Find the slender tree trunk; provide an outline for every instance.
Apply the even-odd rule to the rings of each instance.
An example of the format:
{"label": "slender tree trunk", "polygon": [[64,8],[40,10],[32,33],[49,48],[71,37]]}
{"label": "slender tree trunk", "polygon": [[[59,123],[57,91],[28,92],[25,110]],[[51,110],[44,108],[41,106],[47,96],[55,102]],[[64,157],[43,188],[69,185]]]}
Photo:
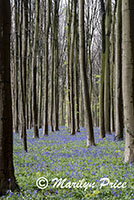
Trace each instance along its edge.
{"label": "slender tree trunk", "polygon": [[18,74],[19,58],[19,47],[18,28],[19,21],[18,18],[19,20],[18,9],[18,5],[17,0],[15,0],[15,113],[14,126],[14,130],[17,134],[19,130],[18,129],[19,120],[18,117],[19,114],[18,113],[19,108],[18,107]]}
{"label": "slender tree trunk", "polygon": [[122,36],[123,62],[123,68],[122,73],[123,71],[123,90],[124,109],[125,129],[125,162],[129,162],[130,163],[134,162],[134,26],[133,22],[134,16],[134,1],[130,0],[123,0],[122,3],[122,20],[123,24],[122,29],[123,34]]}
{"label": "slender tree trunk", "polygon": [[[27,107],[28,105],[27,112],[28,112],[27,115],[28,116],[27,121],[27,127],[29,130],[32,126],[32,69],[31,65],[32,61],[32,46],[33,48],[32,42],[32,38],[33,34],[31,34],[32,30],[33,30],[32,28],[32,24],[33,23],[29,24],[28,31],[28,73],[29,71],[28,76],[28,82],[27,97]],[[28,21],[32,22],[32,17],[31,4],[31,0],[29,2],[29,10]]]}
{"label": "slender tree trunk", "polygon": [[[21,134],[20,136],[23,140],[24,145],[24,149],[27,153],[27,142],[26,125],[26,92],[26,68],[27,50],[27,31],[28,21],[27,17],[28,17],[27,13],[28,11],[27,7],[28,5],[26,1],[23,4],[21,1],[21,18],[20,29],[22,28],[22,30],[20,30],[20,34],[21,34],[20,39],[20,78],[21,100]],[[23,42],[26,41],[25,43]]]}
{"label": "slender tree trunk", "polygon": [[79,54],[78,50],[79,46],[78,48],[78,42],[77,44],[78,38],[78,31],[76,26],[76,30],[75,43],[75,56],[74,71],[74,77],[75,93],[75,108],[76,112],[75,110],[76,125],[76,132],[80,132],[80,122],[79,107],[79,88],[80,88],[79,84],[79,80],[78,65],[78,52]]}
{"label": "slender tree trunk", "polygon": [[19,90],[20,96],[20,106],[19,113],[20,123],[21,121],[19,129],[20,131],[20,137],[22,140],[23,136],[23,132],[22,129],[23,119],[22,104],[22,93],[23,89],[22,72],[23,64],[22,60],[23,62],[22,56],[23,58],[22,54],[23,56],[22,51],[22,37],[23,33],[22,35],[23,25],[23,2],[20,2],[20,25],[19,29],[20,39],[20,47],[19,51],[20,61],[19,69],[20,67],[19,71],[20,83],[20,92]]}
{"label": "slender tree trunk", "polygon": [[120,140],[123,139],[123,107],[122,90],[122,0],[118,0],[117,3],[117,19],[116,36],[116,89],[116,97],[116,127],[115,138],[116,140]]}
{"label": "slender tree trunk", "polygon": [[38,108],[38,128],[41,128],[42,126],[42,119],[41,121],[42,114],[42,51],[39,53],[41,54],[39,60],[39,69],[40,67],[39,71],[40,69],[39,82],[39,96],[38,101],[39,99]]}
{"label": "slender tree trunk", "polygon": [[91,113],[90,102],[89,93],[87,77],[86,70],[85,53],[85,38],[84,21],[84,0],[79,0],[79,26],[80,44],[80,70],[82,83],[82,87],[84,96],[84,101],[86,117],[86,121],[87,135],[87,145],[88,147],[94,145],[95,145],[93,129],[93,126]]}
{"label": "slender tree trunk", "polygon": [[65,99],[64,86],[65,83],[63,81],[63,85],[61,95],[61,108],[62,106],[61,111],[61,123],[63,127],[65,124],[65,114],[64,116],[65,112],[63,111],[65,111],[64,107]]}
{"label": "slender tree trunk", "polygon": [[84,106],[83,101],[84,101],[82,88],[82,84],[81,82],[80,91],[80,109],[81,113],[80,117],[81,121],[81,126],[84,127],[85,125],[84,111]]}
{"label": "slender tree trunk", "polygon": [[103,0],[101,0],[101,9],[102,17],[101,21],[102,33],[102,47],[101,62],[101,75],[100,88],[100,92],[99,107],[99,119],[100,133],[100,137],[103,138],[105,137],[105,128],[104,123],[105,125],[104,120],[104,82],[105,66],[105,5]]}
{"label": "slender tree trunk", "polygon": [[110,120],[110,39],[111,23],[111,0],[107,0],[106,3],[106,20],[105,24],[106,30],[106,41],[105,45],[106,43],[105,56],[105,79],[104,83],[105,81],[104,92],[104,103],[105,101],[104,108],[105,124],[105,129],[106,133],[111,133]]}
{"label": "slender tree trunk", "polygon": [[117,1],[115,1],[114,9],[113,12],[112,23],[111,38],[111,61],[110,59],[111,63],[111,73],[110,71],[111,75],[110,77],[111,93],[111,101],[110,99],[111,103],[111,132],[115,132],[115,102],[114,104],[115,96],[114,92],[115,90],[115,75],[114,77],[115,71],[115,21],[116,15],[115,17],[116,13]]}
{"label": "slender tree trunk", "polygon": [[59,74],[58,75],[59,71],[59,48],[58,37],[59,21],[59,6],[60,0],[56,0],[58,1],[55,1],[54,8],[54,112],[53,116],[54,124],[54,131],[58,131],[59,129],[58,123],[59,119],[59,92],[58,88],[59,84],[59,76],[58,78]]}
{"label": "slender tree trunk", "polygon": [[115,132],[115,102],[114,104],[115,96],[114,92],[115,90],[115,75],[114,77],[115,69],[115,21],[116,15],[115,17],[116,13],[117,1],[115,1],[114,9],[113,12],[112,23],[111,38],[111,52],[110,50],[111,56],[110,55],[111,59],[110,61],[111,63],[111,70],[110,68],[111,72],[110,71],[111,75],[110,78],[111,92],[111,101],[110,99],[111,103],[111,132]]}
{"label": "slender tree trunk", "polygon": [[48,133],[48,72],[49,68],[48,55],[48,43],[49,35],[50,19],[50,0],[48,0],[48,6],[47,17],[46,21],[47,19],[46,26],[45,45],[45,102],[44,107],[45,105],[44,110],[44,127],[43,134],[44,136],[46,135],[47,137]]}
{"label": "slender tree trunk", "polygon": [[37,98],[36,91],[37,93],[36,86],[37,88],[37,83],[36,79],[37,75],[37,57],[38,47],[38,43],[39,27],[39,14],[40,0],[36,0],[36,16],[35,21],[36,19],[35,26],[35,33],[34,38],[33,55],[32,65],[33,71],[33,95],[32,93],[33,97],[33,118],[34,134],[34,138],[39,138],[38,125],[38,113]]}
{"label": "slender tree trunk", "polygon": [[27,142],[26,125],[26,76],[27,60],[27,43],[28,39],[27,41],[28,35],[28,2],[29,1],[25,0],[23,6],[23,31],[22,48],[22,66],[23,68],[21,70],[21,82],[22,98],[22,132],[24,145],[24,149],[27,153]]}
{"label": "slender tree trunk", "polygon": [[71,112],[70,97],[70,72],[69,74],[70,68],[70,48],[71,34],[70,36],[71,30],[71,9],[73,8],[70,8],[70,0],[68,0],[68,5],[66,17],[67,19],[67,72],[66,70],[67,74],[67,105],[66,109],[67,107],[66,113],[67,111],[67,125],[69,129],[71,122]]}
{"label": "slender tree trunk", "polygon": [[75,0],[73,2],[73,7],[72,12],[73,10],[72,26],[73,27],[71,40],[70,53],[70,95],[71,111],[71,135],[75,135],[75,109],[74,94],[74,46],[75,38],[76,30],[75,32],[76,22],[76,9],[77,1]]}
{"label": "slender tree trunk", "polygon": [[52,31],[53,33],[53,28],[50,29],[52,29],[51,32],[51,51],[52,57],[51,72],[51,106],[50,117],[50,121],[51,131],[53,132],[54,131],[53,116],[54,101],[54,97],[53,99],[54,95],[54,79],[53,81],[54,75],[54,44],[53,35]]}

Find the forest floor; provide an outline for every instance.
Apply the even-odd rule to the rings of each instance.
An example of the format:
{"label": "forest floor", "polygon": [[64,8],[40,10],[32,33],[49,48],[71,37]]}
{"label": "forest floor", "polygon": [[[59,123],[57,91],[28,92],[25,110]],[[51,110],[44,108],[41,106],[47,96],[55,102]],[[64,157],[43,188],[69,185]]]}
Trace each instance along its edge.
{"label": "forest floor", "polygon": [[[76,134],[76,136],[71,136],[66,127],[60,127],[60,131],[53,133],[49,133],[49,137],[42,137],[42,130],[40,130],[40,139],[34,139],[32,130],[27,131],[28,137],[28,153],[25,153],[23,149],[23,144],[18,134],[14,134],[14,160],[16,179],[21,189],[20,193],[8,191],[6,195],[1,197],[0,199],[4,199],[17,200],[21,199],[28,200],[28,199],[35,200],[46,200],[44,199],[53,200],[83,200],[92,199],[111,200],[115,199],[124,200],[134,200],[134,165],[126,164],[124,162],[124,141],[118,142],[114,141],[114,135],[107,135],[105,139],[99,139],[99,129],[95,128],[95,139],[97,146],[88,149],[86,146],[86,130],[81,127],[81,132]],[[40,177],[44,177],[43,181],[39,180]]]}

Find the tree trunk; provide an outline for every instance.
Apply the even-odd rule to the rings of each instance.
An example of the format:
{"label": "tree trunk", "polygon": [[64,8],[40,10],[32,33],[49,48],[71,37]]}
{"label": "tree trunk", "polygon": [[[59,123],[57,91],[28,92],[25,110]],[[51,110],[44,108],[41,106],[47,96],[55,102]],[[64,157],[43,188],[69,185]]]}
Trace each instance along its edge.
{"label": "tree trunk", "polygon": [[81,127],[84,127],[85,125],[84,111],[84,106],[83,101],[84,101],[82,88],[82,84],[81,82],[80,91],[80,115],[81,123]]}
{"label": "tree trunk", "polygon": [[105,125],[104,120],[104,81],[105,65],[105,5],[103,0],[101,0],[101,7],[102,17],[101,21],[102,37],[102,47],[101,62],[101,75],[100,88],[100,92],[99,107],[99,119],[100,133],[100,137],[103,138],[105,137],[105,128],[104,123]]}
{"label": "tree trunk", "polygon": [[36,90],[37,84],[36,80],[37,74],[37,57],[38,47],[38,43],[39,27],[39,10],[40,0],[36,0],[36,16],[35,21],[36,19],[35,26],[35,33],[34,38],[33,55],[32,65],[33,71],[33,95],[32,93],[33,97],[33,118],[34,134],[34,138],[39,138],[38,125],[38,110],[37,101]]}
{"label": "tree trunk", "polygon": [[19,189],[14,175],[13,156],[13,132],[12,113],[12,109],[11,92],[10,71],[10,31],[11,23],[10,6],[10,2],[9,0],[5,1],[1,0],[0,3],[0,56],[0,196],[5,193],[6,193],[7,190],[12,190]]}
{"label": "tree trunk", "polygon": [[22,66],[20,70],[21,76],[21,90],[22,106],[22,134],[24,145],[24,149],[27,153],[27,142],[26,125],[26,75],[27,59],[27,45],[28,29],[28,2],[29,1],[25,0],[23,6],[23,28],[22,45],[22,63],[21,67]]}
{"label": "tree trunk", "polygon": [[58,125],[59,119],[59,92],[58,88],[59,84],[59,73],[58,75],[59,71],[59,50],[58,37],[59,21],[59,6],[60,0],[56,0],[58,1],[55,1],[54,6],[54,112],[53,116],[54,124],[54,131],[58,131],[59,129]]}
{"label": "tree trunk", "polygon": [[70,68],[70,47],[71,35],[70,37],[71,33],[70,35],[71,31],[71,11],[72,7],[70,10],[70,0],[68,0],[68,5],[66,17],[67,19],[67,71],[66,69],[67,77],[67,101],[66,105],[67,119],[67,125],[69,129],[71,122],[71,112],[70,97],[70,72],[69,74]]}
{"label": "tree trunk", "polygon": [[111,73],[110,71],[111,75],[110,77],[111,93],[111,101],[110,99],[111,103],[111,132],[115,132],[115,102],[114,104],[115,96],[114,92],[115,90],[115,75],[114,77],[115,73],[115,21],[116,15],[115,17],[116,13],[117,1],[115,1],[114,9],[113,12],[112,23],[111,38],[111,52],[110,50],[111,56],[110,55],[111,59],[111,67],[110,65],[111,69]]}
{"label": "tree trunk", "polygon": [[115,95],[116,101],[116,127],[115,138],[116,140],[120,140],[123,139],[123,107],[122,90],[122,14],[121,10],[122,4],[122,0],[118,0],[117,3],[117,16],[116,39],[116,88],[115,86],[116,92],[116,97]]}
{"label": "tree trunk", "polygon": [[52,133],[54,130],[53,115],[54,101],[54,97],[53,99],[54,95],[54,79],[53,81],[54,77],[54,44],[53,31],[53,27],[51,27],[51,53],[52,57],[51,70],[51,103],[50,118],[50,123]]}
{"label": "tree trunk", "polygon": [[47,16],[46,21],[47,19],[46,26],[45,41],[45,97],[44,112],[44,128],[43,133],[44,137],[46,135],[47,137],[48,133],[48,72],[49,68],[48,55],[49,54],[48,51],[49,50],[48,47],[49,32],[50,24],[50,0],[48,0],[48,7]]}
{"label": "tree trunk", "polygon": [[78,60],[78,53],[79,55],[78,47],[79,49],[78,45],[77,40],[78,42],[78,31],[76,26],[76,30],[75,43],[75,56],[74,71],[74,77],[75,93],[75,108],[76,112],[75,110],[76,127],[76,132],[80,132],[80,121],[79,106],[79,88],[80,90],[79,82],[79,75]]}
{"label": "tree trunk", "polygon": [[72,23],[72,27],[73,27],[71,40],[70,53],[70,96],[71,112],[71,135],[75,135],[75,109],[74,94],[74,46],[76,31],[75,33],[76,24],[75,26],[76,22],[76,11],[77,1],[75,0],[73,2],[73,8],[72,10],[73,14]]}
{"label": "tree trunk", "polygon": [[89,90],[86,71],[85,53],[85,38],[84,21],[84,0],[79,0],[79,26],[80,44],[80,70],[82,83],[82,87],[84,98],[85,111],[86,115],[86,119],[87,137],[87,147],[94,145],[95,145],[93,129],[93,126],[91,112],[90,103]]}
{"label": "tree trunk", "polygon": [[19,120],[18,117],[19,114],[18,113],[19,108],[18,107],[18,74],[19,58],[19,39],[18,34],[19,36],[18,31],[19,20],[18,5],[17,0],[15,0],[15,110],[14,125],[14,129],[15,133],[18,133],[19,130],[18,129]]}
{"label": "tree trunk", "polygon": [[40,52],[39,65],[39,72],[40,70],[39,75],[39,94],[38,103],[39,101],[38,106],[38,128],[39,130],[42,126],[42,51]]}
{"label": "tree trunk", "polygon": [[111,23],[111,0],[107,0],[106,3],[106,17],[105,21],[106,20],[105,24],[106,32],[106,40],[105,47],[106,45],[105,54],[105,75],[104,86],[105,84],[104,89],[104,103],[105,101],[104,107],[104,111],[105,115],[104,113],[105,121],[105,129],[106,133],[111,133],[110,122],[110,39]]}
{"label": "tree trunk", "polygon": [[130,0],[123,0],[122,3],[122,22],[123,22],[122,26],[122,30],[123,34],[122,37],[123,61],[123,71],[122,69],[123,75],[123,94],[124,106],[125,134],[125,162],[129,162],[130,163],[134,162],[134,26],[133,22],[134,16],[134,1]]}

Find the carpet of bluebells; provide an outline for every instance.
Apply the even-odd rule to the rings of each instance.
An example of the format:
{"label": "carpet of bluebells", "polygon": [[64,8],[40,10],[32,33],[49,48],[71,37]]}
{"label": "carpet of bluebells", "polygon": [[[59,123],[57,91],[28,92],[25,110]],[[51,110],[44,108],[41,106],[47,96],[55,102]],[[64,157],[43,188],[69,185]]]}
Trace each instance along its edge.
{"label": "carpet of bluebells", "polygon": [[[48,137],[44,137],[42,134],[42,130],[40,130],[40,139],[33,139],[33,130],[27,130],[28,140],[28,153],[25,153],[23,149],[23,143],[18,134],[14,134],[14,162],[16,179],[21,189],[20,192],[14,192],[8,191],[6,195],[1,197],[0,199],[21,200],[46,200],[44,199],[53,200],[85,200],[89,199],[106,200],[112,200],[116,199],[123,200],[134,200],[134,164],[124,164],[124,141],[114,141],[114,135],[107,135],[105,139],[99,139],[99,129],[94,129],[96,146],[89,148],[86,147],[86,130],[81,127],[81,132],[76,134],[75,136],[71,136],[66,127],[60,127],[60,131],[52,133],[50,131]],[[79,180],[83,180],[88,183],[95,183],[95,188],[90,187],[86,188],[80,187],[77,188],[73,187],[53,187],[52,178],[62,178],[62,180],[66,178],[67,182],[79,182]],[[114,183],[118,180],[120,182],[127,182],[127,188],[111,188],[110,185],[100,188],[100,178],[109,178],[110,182]],[[37,179],[44,176],[48,181],[48,187],[44,189],[39,189],[36,184]]]}

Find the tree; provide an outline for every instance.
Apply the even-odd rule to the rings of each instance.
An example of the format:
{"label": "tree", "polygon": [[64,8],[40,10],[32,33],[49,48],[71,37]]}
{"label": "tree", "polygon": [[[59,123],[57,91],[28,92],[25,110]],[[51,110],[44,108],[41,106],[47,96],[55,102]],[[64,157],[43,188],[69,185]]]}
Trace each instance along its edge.
{"label": "tree", "polygon": [[32,65],[33,71],[33,84],[32,82],[33,86],[33,119],[34,133],[34,137],[37,138],[39,137],[38,128],[38,111],[37,100],[36,91],[37,91],[36,89],[37,85],[36,81],[37,75],[37,57],[38,47],[38,43],[39,27],[39,10],[40,0],[36,0],[36,16],[35,21],[36,19],[35,28],[34,40],[33,53]]}
{"label": "tree", "polygon": [[123,139],[123,107],[122,90],[122,30],[121,32],[122,28],[122,8],[121,10],[122,4],[122,0],[118,0],[117,3],[117,10],[116,17],[117,15],[117,20],[116,25],[117,23],[116,32],[116,66],[116,75],[115,73],[116,79],[116,85],[115,89],[116,93],[115,100],[116,98],[116,118],[115,123],[116,121],[116,126],[115,139],[119,140]]}
{"label": "tree", "polygon": [[20,68],[20,72],[21,92],[22,108],[22,134],[21,132],[23,139],[24,145],[24,149],[27,153],[27,142],[26,125],[26,75],[27,59],[27,47],[28,31],[28,2],[29,1],[25,0],[23,6],[23,11],[22,9],[23,15],[22,13],[23,21],[23,32],[22,37],[23,35],[22,40],[22,63]]}
{"label": "tree", "polygon": [[19,30],[18,31],[19,23],[19,15],[18,11],[19,7],[19,4],[17,0],[15,0],[15,74],[14,72],[15,76],[15,104],[14,102],[15,109],[14,124],[14,130],[17,134],[18,130],[18,126],[19,122],[18,115],[19,106],[18,101],[18,74],[19,58],[19,44],[18,46],[19,42],[18,32]]}
{"label": "tree", "polygon": [[53,120],[54,122],[54,131],[58,131],[59,129],[58,120],[59,122],[59,87],[58,89],[59,85],[59,44],[58,39],[59,23],[59,10],[60,0],[55,0],[54,3],[54,74],[53,74],[54,76],[53,81],[54,79],[54,98],[53,96],[54,104]]}
{"label": "tree", "polygon": [[103,138],[105,137],[105,133],[104,118],[104,82],[105,66],[105,5],[103,0],[101,0],[101,9],[102,17],[101,21],[102,37],[102,48],[101,63],[101,75],[100,88],[100,92],[99,107],[99,119],[100,133],[100,137]]}
{"label": "tree", "polygon": [[87,135],[87,147],[89,147],[93,145],[95,145],[93,130],[92,116],[91,113],[90,103],[89,90],[86,71],[85,53],[85,37],[84,20],[84,0],[79,0],[79,28],[80,44],[79,42],[80,48],[80,71],[82,83],[82,88],[84,99],[84,105],[86,117],[86,121]]}
{"label": "tree", "polygon": [[54,79],[53,81],[54,77],[54,43],[53,30],[53,26],[51,26],[51,52],[52,56],[51,67],[51,104],[50,117],[50,121],[51,131],[53,132],[54,131],[53,116],[53,108],[54,104],[53,106],[54,102],[54,91],[53,93],[54,89]]}
{"label": "tree", "polygon": [[110,53],[110,39],[111,23],[111,0],[106,0],[106,10],[105,27],[105,32],[106,36],[105,41],[105,70],[104,87],[104,109],[105,125],[105,129],[106,133],[110,133],[111,132],[110,127],[110,55],[109,57]]}
{"label": "tree", "polygon": [[48,49],[49,46],[48,45],[49,34],[50,22],[50,0],[47,1],[48,7],[46,22],[46,26],[45,39],[45,102],[44,107],[45,105],[44,110],[44,126],[43,135],[46,135],[47,137],[48,133],[48,72],[49,68],[48,55],[49,54],[48,51],[49,47]]}
{"label": "tree", "polygon": [[115,4],[113,4],[112,22],[111,33],[111,39],[110,54],[110,71],[111,69],[110,74],[111,72],[110,79],[110,95],[111,99],[110,97],[111,105],[111,132],[115,132],[115,91],[114,93],[115,89],[115,75],[114,77],[115,73],[115,25],[116,13],[117,1],[115,1]]}
{"label": "tree", "polygon": [[67,28],[67,71],[66,69],[67,76],[66,74],[67,78],[67,98],[66,103],[67,101],[66,105],[67,121],[67,125],[69,129],[71,122],[71,117],[70,119],[71,113],[70,97],[70,72],[69,74],[70,68],[70,49],[71,33],[70,35],[71,31],[71,18],[72,2],[71,5],[71,9],[70,6],[70,0],[68,0],[68,5],[66,14]]}
{"label": "tree", "polygon": [[134,1],[130,0],[125,0],[123,1],[122,2],[122,30],[123,34],[122,36],[123,62],[123,71],[122,69],[123,75],[123,86],[124,114],[125,134],[125,162],[130,162],[130,163],[134,162],[134,26],[133,22],[134,16]]}
{"label": "tree", "polygon": [[72,23],[72,27],[73,27],[71,40],[70,51],[70,95],[71,111],[71,134],[74,135],[75,135],[75,108],[74,93],[74,49],[75,45],[73,44],[75,44],[76,26],[76,12],[77,0],[74,0],[73,3],[73,7],[72,11],[73,11]]}
{"label": "tree", "polygon": [[78,19],[75,20],[77,20],[76,24],[76,28],[75,43],[75,56],[74,71],[74,77],[75,93],[75,114],[76,124],[75,122],[76,126],[76,132],[80,132],[80,121],[79,106],[79,98],[80,94],[79,90],[80,88],[79,83],[80,85],[79,81],[80,77],[79,76],[79,69],[78,60],[79,50],[79,46],[78,42],[77,42],[79,38],[78,33],[78,28],[77,23],[78,25]]}
{"label": "tree", "polygon": [[10,2],[9,0],[5,1],[1,0],[0,3],[0,103],[1,107],[0,112],[0,194],[1,196],[4,192],[5,194],[8,189],[14,190],[19,188],[18,187],[14,174],[13,157],[13,135],[12,114],[12,109],[11,92],[10,71],[10,28],[11,24],[10,7]]}

